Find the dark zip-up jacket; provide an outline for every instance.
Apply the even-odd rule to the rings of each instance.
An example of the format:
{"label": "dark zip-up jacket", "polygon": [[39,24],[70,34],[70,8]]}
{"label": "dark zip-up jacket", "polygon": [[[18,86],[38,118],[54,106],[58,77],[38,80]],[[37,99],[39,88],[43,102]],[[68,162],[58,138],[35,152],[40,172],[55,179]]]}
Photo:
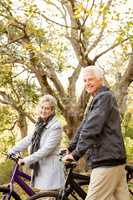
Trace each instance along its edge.
{"label": "dark zip-up jacket", "polygon": [[86,117],[85,117],[80,126],[73,140],[68,149],[72,154],[75,160],[77,160],[81,157],[86,153],[91,164],[92,168],[98,167],[101,166],[114,166],[118,165],[123,164],[126,162],[126,156],[124,144],[122,135],[121,131],[120,118],[119,112],[116,100],[112,93],[106,86],[102,86],[97,92],[92,101],[87,111]]}

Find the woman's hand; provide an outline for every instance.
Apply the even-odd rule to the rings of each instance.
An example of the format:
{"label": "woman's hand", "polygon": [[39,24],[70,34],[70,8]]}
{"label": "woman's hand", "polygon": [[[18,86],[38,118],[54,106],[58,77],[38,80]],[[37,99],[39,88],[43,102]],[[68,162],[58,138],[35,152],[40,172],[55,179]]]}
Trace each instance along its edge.
{"label": "woman's hand", "polygon": [[68,154],[64,156],[63,159],[64,162],[73,161],[75,161],[72,155],[73,154]]}
{"label": "woman's hand", "polygon": [[64,156],[70,153],[68,149],[66,148],[61,148],[59,153],[60,155],[64,155]]}
{"label": "woman's hand", "polygon": [[19,159],[18,162],[19,165],[24,165],[24,163],[23,159]]}

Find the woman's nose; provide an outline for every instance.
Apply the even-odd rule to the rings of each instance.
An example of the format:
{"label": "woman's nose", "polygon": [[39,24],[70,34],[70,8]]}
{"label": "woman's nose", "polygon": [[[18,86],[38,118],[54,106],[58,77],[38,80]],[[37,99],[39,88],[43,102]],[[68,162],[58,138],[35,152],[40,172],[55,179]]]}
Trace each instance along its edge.
{"label": "woman's nose", "polygon": [[46,113],[46,110],[42,110],[41,112],[42,114]]}

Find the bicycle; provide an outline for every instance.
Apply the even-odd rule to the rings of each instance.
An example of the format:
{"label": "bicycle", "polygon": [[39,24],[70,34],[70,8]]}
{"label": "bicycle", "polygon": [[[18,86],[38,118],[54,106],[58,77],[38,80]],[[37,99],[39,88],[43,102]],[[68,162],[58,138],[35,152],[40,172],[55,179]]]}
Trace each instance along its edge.
{"label": "bicycle", "polygon": [[[21,156],[11,155],[10,155],[9,159],[13,160],[15,163],[10,180],[7,186],[6,187],[2,186],[0,186],[0,194],[2,194],[2,196],[0,196],[2,200],[21,200],[20,196],[14,189],[14,184],[17,183],[24,191],[29,197],[28,196],[28,200],[31,200],[33,196],[34,198],[32,199],[41,198],[40,196],[46,197],[51,196],[53,197],[56,194],[60,194],[61,196],[61,191],[52,191],[52,195],[51,193],[43,192],[38,192],[36,193],[26,182],[26,180],[30,181],[31,179],[31,177],[27,174],[21,170],[20,166],[18,165],[18,161],[20,157]],[[74,197],[74,190],[76,190],[80,197],[84,199],[85,199],[86,193],[81,187],[83,185],[88,185],[89,183],[89,176],[83,175],[73,172],[73,168],[75,168],[76,164],[77,163],[68,163],[67,165],[66,163],[67,176],[65,186],[65,193],[64,198],[70,194]],[[74,180],[75,178],[77,181],[76,183]],[[70,185],[68,184],[71,183]]]}
{"label": "bicycle", "polygon": [[83,186],[87,185],[88,187],[90,180],[90,176],[88,175],[80,174],[72,171],[76,167],[76,163],[74,162],[67,162],[69,163],[65,163],[66,177],[65,185],[63,190],[54,191],[50,191],[40,192],[32,196],[29,200],[33,200],[40,199],[40,200],[44,197],[51,197],[60,200],[68,200],[70,197],[71,195],[74,199],[78,200],[78,196],[79,197],[84,200],[87,194],[82,187]]}
{"label": "bicycle", "polygon": [[[78,200],[80,198],[79,197],[84,200],[86,196],[87,193],[86,192],[82,186],[88,186],[90,181],[90,177],[89,175],[85,175],[74,172],[73,170],[76,166],[76,163],[74,162],[69,162],[65,164],[66,174],[66,179],[64,188],[61,190],[56,191],[40,192],[36,192],[27,184],[25,180],[31,181],[31,177],[27,174],[21,171],[20,167],[17,162],[20,157],[14,156],[16,155],[11,155],[10,158],[11,159],[15,161],[14,169],[13,169],[11,178],[9,183],[7,186],[7,187],[0,186],[0,193],[2,193],[2,200],[21,200],[20,195],[15,191],[14,190],[14,183],[16,183],[24,190],[27,195],[28,193],[28,200],[40,200],[44,197],[54,197],[55,199],[62,200],[68,200],[70,197],[71,195],[74,199]],[[133,181],[133,166],[129,165],[126,166],[127,174],[127,180],[129,183],[132,179]],[[132,189],[129,188],[130,193],[133,195],[133,193]],[[24,177],[24,181],[23,179]]]}
{"label": "bicycle", "polygon": [[[29,199],[32,200],[41,200],[44,196],[44,198],[48,197],[46,198],[52,197],[52,200],[55,198],[57,200],[69,200],[70,195],[71,196],[76,200],[80,199],[79,198],[79,197],[83,200],[85,199],[87,194],[81,186],[89,185],[90,177],[90,176],[83,175],[73,172],[73,170],[76,166],[76,163],[72,162],[73,163],[66,163],[65,166],[67,173],[64,189],[63,189],[60,191],[55,191],[41,192],[34,195]],[[133,181],[133,166],[129,165],[127,165],[125,169],[126,169],[127,173],[127,180],[128,184],[132,179]],[[133,191],[129,188],[129,191],[131,195],[133,195]]]}
{"label": "bicycle", "polygon": [[[130,194],[133,196],[133,166],[131,165],[126,165],[125,170],[126,168],[127,174],[127,182],[129,186],[128,186]],[[130,183],[132,186],[132,188],[130,188]]]}
{"label": "bicycle", "polygon": [[31,177],[20,169],[20,166],[18,164],[18,160],[20,157],[21,156],[11,155],[9,156],[11,157],[7,157],[10,159],[14,161],[15,161],[15,163],[10,180],[7,186],[6,187],[2,186],[0,186],[0,194],[2,194],[1,197],[2,200],[13,200],[11,199],[17,200],[21,200],[20,195],[15,191],[14,190],[14,184],[17,183],[25,192],[29,197],[35,195],[35,193],[31,187],[26,183],[26,180],[30,181],[31,179]]}

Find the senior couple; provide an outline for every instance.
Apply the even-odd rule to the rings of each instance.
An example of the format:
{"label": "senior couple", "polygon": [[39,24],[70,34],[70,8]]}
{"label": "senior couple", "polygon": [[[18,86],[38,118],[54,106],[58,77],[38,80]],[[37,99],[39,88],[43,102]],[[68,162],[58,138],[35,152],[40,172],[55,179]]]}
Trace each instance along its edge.
{"label": "senior couple", "polygon": [[[85,154],[87,155],[89,164],[91,163],[92,171],[86,200],[129,200],[129,194],[126,179],[125,165],[126,161],[126,156],[124,144],[121,132],[120,117],[116,99],[110,90],[104,84],[103,79],[103,73],[101,69],[95,66],[89,66],[83,69],[83,79],[86,91],[94,97],[87,110],[85,117],[82,121],[67,150],[67,154],[64,158],[64,162],[70,159],[77,161]],[[64,177],[63,166],[58,157],[59,150],[62,134],[62,127],[56,116],[55,110],[56,106],[56,101],[54,97],[50,95],[44,95],[40,101],[38,107],[38,118],[33,133],[28,135],[17,144],[13,148],[9,150],[9,154],[15,154],[24,150],[30,145],[30,154],[22,159],[19,160],[19,164],[23,163],[29,166],[32,170],[32,186],[42,190],[53,190],[62,188],[64,185]]]}

